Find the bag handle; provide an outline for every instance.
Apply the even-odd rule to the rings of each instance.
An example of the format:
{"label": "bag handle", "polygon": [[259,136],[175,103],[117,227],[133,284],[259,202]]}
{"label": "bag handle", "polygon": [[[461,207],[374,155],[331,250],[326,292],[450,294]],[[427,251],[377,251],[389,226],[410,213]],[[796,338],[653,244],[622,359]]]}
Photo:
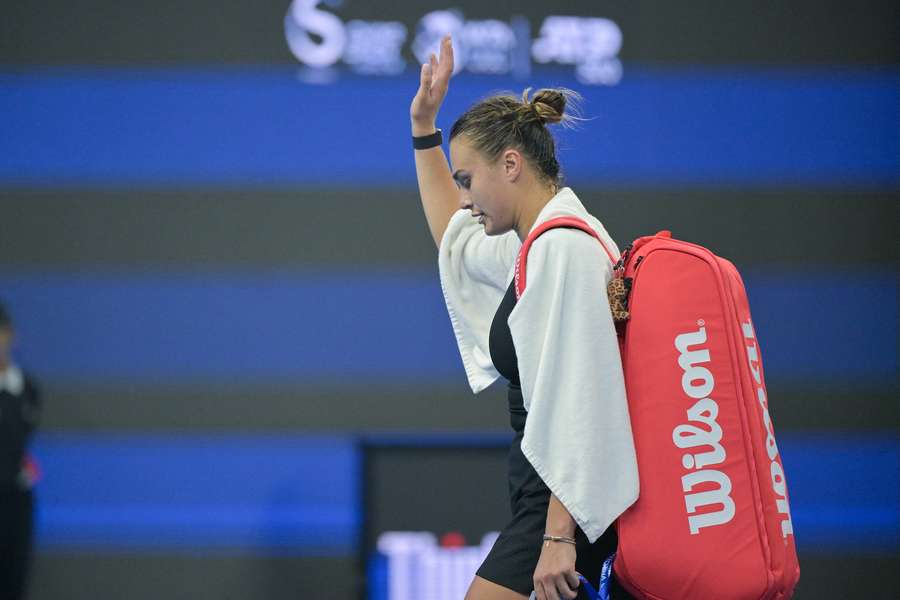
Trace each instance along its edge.
{"label": "bag handle", "polygon": [[594,229],[583,220],[576,217],[558,217],[547,221],[541,224],[528,235],[517,256],[514,277],[515,281],[516,299],[518,300],[524,292],[526,285],[526,276],[527,256],[533,242],[541,235],[550,229],[559,228],[570,228],[582,230],[598,240],[609,258],[612,264],[616,265],[617,261],[612,253]]}

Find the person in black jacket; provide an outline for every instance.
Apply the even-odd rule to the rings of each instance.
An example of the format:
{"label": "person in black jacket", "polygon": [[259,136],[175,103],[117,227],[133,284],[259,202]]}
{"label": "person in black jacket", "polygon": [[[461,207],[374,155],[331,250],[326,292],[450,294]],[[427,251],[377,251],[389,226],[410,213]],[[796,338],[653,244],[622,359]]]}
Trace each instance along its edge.
{"label": "person in black jacket", "polygon": [[32,489],[34,475],[26,456],[27,442],[37,426],[40,414],[40,402],[38,392],[31,378],[12,360],[11,351],[14,339],[14,331],[11,317],[0,303],[0,598],[14,600],[24,599],[28,569],[31,561],[34,499]]}

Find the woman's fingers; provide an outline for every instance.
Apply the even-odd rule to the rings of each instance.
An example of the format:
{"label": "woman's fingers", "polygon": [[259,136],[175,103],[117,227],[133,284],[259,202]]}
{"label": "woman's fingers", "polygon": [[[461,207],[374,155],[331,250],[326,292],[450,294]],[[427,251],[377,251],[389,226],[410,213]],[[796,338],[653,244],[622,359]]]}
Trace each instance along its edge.
{"label": "woman's fingers", "polygon": [[447,92],[449,79],[452,69],[452,50],[449,35],[441,41],[440,58],[431,52],[427,62],[422,65],[420,73],[420,86],[411,104],[410,111],[411,117],[415,120],[433,120]]}
{"label": "woman's fingers", "polygon": [[569,571],[564,573],[565,579],[569,586],[573,590],[577,590],[580,585],[580,580],[576,571]]}
{"label": "woman's fingers", "polygon": [[566,576],[561,576],[556,579],[555,585],[559,598],[569,600],[577,599],[577,586],[569,586]]}
{"label": "woman's fingers", "polygon": [[423,91],[427,93],[430,89],[432,85],[433,71],[431,64],[426,63],[422,65],[420,76],[420,86]]}
{"label": "woman's fingers", "polygon": [[440,55],[437,59],[432,55],[432,63],[436,87],[448,85],[448,83],[453,71],[453,56],[452,43],[449,35],[442,39],[440,47]]}
{"label": "woman's fingers", "polygon": [[439,66],[438,60],[434,53],[431,53],[429,57],[429,65],[432,75],[432,87],[436,89],[440,88],[442,84],[442,75]]}
{"label": "woman's fingers", "polygon": [[534,582],[535,586],[534,588],[537,600],[559,600],[561,599],[570,600],[577,599],[579,583],[576,576],[574,584],[572,582],[572,573],[566,573],[545,580],[537,579]]}
{"label": "woman's fingers", "polygon": [[446,73],[448,78],[452,74],[454,66],[454,56],[451,36],[447,35],[442,40],[440,50],[441,55],[440,60],[442,70]]}

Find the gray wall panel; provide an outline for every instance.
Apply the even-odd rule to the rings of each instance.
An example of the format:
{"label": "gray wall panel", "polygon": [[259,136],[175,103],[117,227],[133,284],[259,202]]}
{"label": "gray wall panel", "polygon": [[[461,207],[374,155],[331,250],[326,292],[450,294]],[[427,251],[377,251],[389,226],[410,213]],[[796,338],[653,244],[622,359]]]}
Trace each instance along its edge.
{"label": "gray wall panel", "polygon": [[444,431],[463,430],[502,430],[509,427],[505,391],[498,385],[478,396],[472,395],[462,375],[456,383],[442,386],[403,386],[367,387],[350,385],[339,387],[206,386],[157,389],[104,386],[74,388],[47,386],[44,422],[45,429],[116,431],[173,430],[247,431],[338,432],[386,430]]}
{"label": "gray wall panel", "polygon": [[[467,17],[505,19],[514,14],[526,15],[535,30],[547,14],[600,16],[614,19],[624,31],[622,58],[642,62],[701,64],[767,63],[898,64],[900,52],[896,26],[900,13],[897,3],[890,0],[802,0],[762,3],[749,0],[722,2],[695,0],[676,2],[598,2],[591,0],[574,0],[552,3],[530,1],[496,0],[490,3],[465,0],[449,3],[443,0],[396,0],[390,3],[359,0],[345,0],[340,7],[328,9],[346,21],[354,18],[403,21],[412,32],[419,19],[429,11],[454,6],[462,9]],[[231,1],[199,0],[188,2],[169,0],[118,2],[110,0],[52,1],[5,3],[0,21],[0,64],[107,64],[192,62],[224,63],[295,62],[284,41],[283,20],[290,0]]]}
{"label": "gray wall panel", "polygon": [[85,552],[39,554],[35,563],[29,600],[260,600],[294,598],[355,599],[360,581],[356,574],[357,564],[355,557],[264,557],[240,555],[230,556],[205,556],[201,554],[111,553]]}
{"label": "gray wall panel", "polygon": [[[195,269],[223,267],[279,267],[368,265],[436,268],[436,255],[415,190],[304,190],[184,191],[78,190],[0,190],[0,267],[55,269],[78,267],[169,267]],[[804,265],[897,264],[898,252],[894,229],[900,205],[900,191],[732,190],[589,189],[575,186],[576,191],[621,246],[637,236],[671,228],[676,237],[704,244],[743,267],[757,264]]]}
{"label": "gray wall panel", "polygon": [[[151,600],[167,599],[216,600],[282,600],[286,598],[320,598],[330,600],[355,600],[357,587],[362,582],[355,572],[356,564],[353,558],[273,558],[242,556],[231,557],[184,555],[124,554],[53,554],[40,554],[36,563],[30,600],[89,600],[106,599]],[[824,600],[852,598],[888,599],[900,585],[900,555],[822,555],[800,552],[801,578],[794,600]]]}
{"label": "gray wall panel", "polygon": [[[471,394],[462,376],[458,382],[435,386],[331,387],[279,387],[227,386],[185,387],[160,389],[102,385],[74,388],[56,385],[47,386],[44,430],[147,431],[160,430],[334,432],[379,431],[507,431],[509,427],[505,388],[499,383],[477,396]],[[900,408],[896,389],[878,389],[852,386],[823,388],[786,386],[777,381],[768,381],[768,389],[772,416],[778,430],[851,429],[859,430],[893,428],[900,430]]]}

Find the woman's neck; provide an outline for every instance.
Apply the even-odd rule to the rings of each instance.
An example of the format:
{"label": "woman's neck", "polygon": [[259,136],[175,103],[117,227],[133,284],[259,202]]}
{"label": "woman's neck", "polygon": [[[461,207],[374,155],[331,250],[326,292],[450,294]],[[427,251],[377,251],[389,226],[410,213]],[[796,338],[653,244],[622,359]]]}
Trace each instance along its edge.
{"label": "woman's neck", "polygon": [[534,186],[532,193],[525,198],[521,204],[522,208],[517,221],[516,230],[519,239],[524,242],[532,228],[539,214],[551,199],[558,193],[559,188],[555,185],[549,187],[539,186]]}

